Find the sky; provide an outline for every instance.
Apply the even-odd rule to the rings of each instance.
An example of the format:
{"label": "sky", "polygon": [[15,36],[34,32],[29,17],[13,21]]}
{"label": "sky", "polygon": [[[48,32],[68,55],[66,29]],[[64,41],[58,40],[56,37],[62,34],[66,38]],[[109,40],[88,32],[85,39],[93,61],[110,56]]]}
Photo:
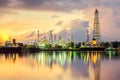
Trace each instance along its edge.
{"label": "sky", "polygon": [[40,38],[44,37],[42,36],[47,36],[48,38],[49,31],[52,30],[54,35],[58,36],[56,37],[62,36],[62,38],[66,39],[70,38],[71,35],[73,35],[73,39],[75,42],[80,41],[86,41],[86,31],[88,27],[90,30],[91,39],[92,37],[92,32],[94,21],[94,13],[95,9],[98,9],[99,13],[100,29],[101,31],[102,41],[120,41],[120,36],[119,38],[120,30],[120,22],[119,24],[120,18],[120,0],[0,0],[0,41],[2,42],[8,40],[9,40],[9,35],[11,39],[15,38],[17,41],[22,42],[32,42],[36,40],[37,40],[37,30],[41,31],[40,32]]}

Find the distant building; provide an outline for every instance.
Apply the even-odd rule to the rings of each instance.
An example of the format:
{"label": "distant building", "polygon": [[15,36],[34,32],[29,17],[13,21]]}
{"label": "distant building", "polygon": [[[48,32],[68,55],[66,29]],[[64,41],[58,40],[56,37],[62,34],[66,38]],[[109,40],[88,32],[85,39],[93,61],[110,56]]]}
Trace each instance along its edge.
{"label": "distant building", "polygon": [[43,38],[38,42],[38,46],[41,48],[45,48],[49,43],[49,42],[44,36],[44,40]]}
{"label": "distant building", "polygon": [[10,41],[6,41],[5,43],[5,47],[12,47],[12,43]]}
{"label": "distant building", "polygon": [[18,47],[23,47],[25,45],[22,43],[17,43]]}
{"label": "distant building", "polygon": [[16,39],[13,39],[13,43],[12,41],[13,46],[14,46],[18,45],[16,43]]}

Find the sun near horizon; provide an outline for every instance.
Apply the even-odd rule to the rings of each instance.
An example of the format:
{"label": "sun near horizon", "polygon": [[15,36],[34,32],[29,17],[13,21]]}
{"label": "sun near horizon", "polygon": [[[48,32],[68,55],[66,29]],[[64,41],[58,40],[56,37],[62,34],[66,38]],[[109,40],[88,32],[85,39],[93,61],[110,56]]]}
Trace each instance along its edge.
{"label": "sun near horizon", "polygon": [[2,33],[4,34],[0,34],[0,39],[3,43],[4,42],[9,40],[9,35],[6,33]]}

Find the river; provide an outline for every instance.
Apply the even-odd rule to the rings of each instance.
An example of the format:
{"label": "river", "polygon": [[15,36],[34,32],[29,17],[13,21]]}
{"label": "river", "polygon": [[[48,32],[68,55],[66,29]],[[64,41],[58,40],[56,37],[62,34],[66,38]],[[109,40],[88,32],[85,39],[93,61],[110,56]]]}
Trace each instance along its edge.
{"label": "river", "polygon": [[119,80],[120,78],[120,53],[116,51],[108,51],[104,52],[98,51],[83,51],[85,52],[79,51],[50,51],[52,52],[46,51],[41,51],[43,52],[35,53],[28,53],[22,54],[16,53],[8,54],[0,54],[0,80]]}

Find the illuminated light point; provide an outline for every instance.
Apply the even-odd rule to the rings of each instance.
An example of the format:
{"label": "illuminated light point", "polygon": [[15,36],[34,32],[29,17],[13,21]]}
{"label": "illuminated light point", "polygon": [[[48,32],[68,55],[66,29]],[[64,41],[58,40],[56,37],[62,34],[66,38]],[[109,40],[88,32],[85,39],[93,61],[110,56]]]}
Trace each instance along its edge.
{"label": "illuminated light point", "polygon": [[93,39],[92,42],[93,45],[96,45],[97,43],[96,39]]}

